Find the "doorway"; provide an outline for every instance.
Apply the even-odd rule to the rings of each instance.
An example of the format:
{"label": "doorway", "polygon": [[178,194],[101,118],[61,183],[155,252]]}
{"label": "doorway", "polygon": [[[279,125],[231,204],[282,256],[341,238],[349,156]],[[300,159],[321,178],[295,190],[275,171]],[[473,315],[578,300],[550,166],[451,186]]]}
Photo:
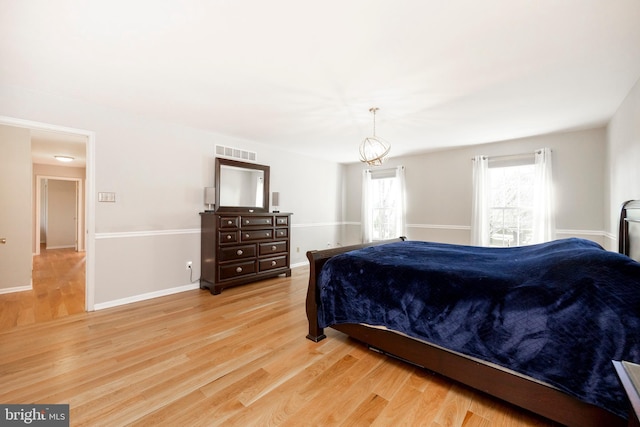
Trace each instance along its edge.
{"label": "doorway", "polygon": [[[16,127],[33,131],[40,131],[73,135],[84,139],[84,153],[86,153],[85,180],[70,180],[78,187],[78,206],[76,210],[77,225],[76,230],[78,250],[84,250],[85,258],[81,264],[82,274],[84,281],[85,290],[83,298],[84,302],[84,311],[94,311],[95,277],[95,261],[94,257],[95,247],[95,209],[93,196],[95,188],[95,133],[91,131],[66,127],[50,124],[0,116],[0,125]],[[33,233],[32,237],[33,253],[40,252],[39,232],[36,226],[36,217],[40,216],[36,207],[40,200],[36,195],[39,187],[34,178],[33,193]],[[44,177],[62,178],[67,179],[67,177],[61,177],[56,174],[42,173]],[[37,238],[39,244],[35,244]],[[77,248],[73,248],[74,253]]]}
{"label": "doorway", "polygon": [[36,175],[35,213],[35,255],[39,255],[41,247],[45,244],[48,249],[67,248],[73,247],[77,251],[85,251],[84,234],[84,214],[85,210],[84,201],[83,179],[56,176]]}

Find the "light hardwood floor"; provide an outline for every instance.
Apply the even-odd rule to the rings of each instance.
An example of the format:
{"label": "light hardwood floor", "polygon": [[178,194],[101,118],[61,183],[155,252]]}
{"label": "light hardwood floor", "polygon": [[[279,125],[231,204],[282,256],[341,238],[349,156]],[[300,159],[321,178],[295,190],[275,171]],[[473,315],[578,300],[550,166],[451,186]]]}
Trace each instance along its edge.
{"label": "light hardwood floor", "polygon": [[308,268],[296,268],[291,278],[281,277],[225,290],[215,297],[203,290],[195,290],[96,312],[74,314],[43,322],[7,328],[0,332],[0,403],[69,403],[72,426],[160,425],[165,426],[266,426],[271,425],[366,426],[550,426],[549,422],[420,369],[376,353],[332,330],[327,331],[328,338],[318,344],[305,339],[307,331],[304,303],[308,278]]}
{"label": "light hardwood floor", "polygon": [[0,330],[33,323],[43,322],[73,314],[85,312],[85,252],[77,252],[73,249],[57,249],[47,250],[43,244],[39,255],[33,256],[33,290],[0,295]]}

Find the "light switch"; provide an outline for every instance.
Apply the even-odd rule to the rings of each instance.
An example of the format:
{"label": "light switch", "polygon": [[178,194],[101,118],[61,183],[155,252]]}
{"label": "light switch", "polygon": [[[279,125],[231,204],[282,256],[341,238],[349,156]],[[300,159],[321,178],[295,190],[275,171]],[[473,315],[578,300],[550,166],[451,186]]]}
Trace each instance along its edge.
{"label": "light switch", "polygon": [[101,202],[115,202],[115,192],[99,192],[98,195],[98,201]]}

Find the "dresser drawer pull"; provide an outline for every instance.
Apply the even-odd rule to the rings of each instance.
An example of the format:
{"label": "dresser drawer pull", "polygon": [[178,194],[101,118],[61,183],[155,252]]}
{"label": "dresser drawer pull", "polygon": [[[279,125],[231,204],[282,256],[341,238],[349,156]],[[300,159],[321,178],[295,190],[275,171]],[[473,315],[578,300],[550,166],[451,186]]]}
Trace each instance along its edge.
{"label": "dresser drawer pull", "polygon": [[233,221],[229,220],[228,223],[228,225],[232,225],[233,223]]}
{"label": "dresser drawer pull", "polygon": [[271,220],[270,222],[270,219],[265,219],[265,223],[270,224]]}
{"label": "dresser drawer pull", "polygon": [[251,236],[249,234],[245,234],[245,237],[248,238]]}
{"label": "dresser drawer pull", "polygon": [[249,224],[251,222],[249,220],[245,220],[245,224]]}
{"label": "dresser drawer pull", "polygon": [[284,236],[285,234],[285,232],[283,231],[279,231],[279,236]]}
{"label": "dresser drawer pull", "polygon": [[271,265],[274,266],[278,263],[275,261],[271,261]]}
{"label": "dresser drawer pull", "polygon": [[270,233],[268,231],[266,234],[266,237],[270,237]]}
{"label": "dresser drawer pull", "polygon": [[231,240],[232,239],[232,235],[228,235],[226,236],[227,240]]}
{"label": "dresser drawer pull", "polygon": [[277,249],[278,248],[274,245],[272,246],[271,247],[272,251],[276,251]]}
{"label": "dresser drawer pull", "polygon": [[243,250],[240,249],[236,251],[237,255],[241,255],[243,254]]}
{"label": "dresser drawer pull", "polygon": [[241,273],[243,271],[242,267],[237,267],[235,271],[238,273]]}

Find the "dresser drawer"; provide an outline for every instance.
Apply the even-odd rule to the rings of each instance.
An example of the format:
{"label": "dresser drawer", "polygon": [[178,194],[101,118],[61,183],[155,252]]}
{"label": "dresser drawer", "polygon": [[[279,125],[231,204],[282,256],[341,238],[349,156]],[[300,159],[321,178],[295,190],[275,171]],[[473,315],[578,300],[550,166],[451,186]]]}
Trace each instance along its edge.
{"label": "dresser drawer", "polygon": [[238,242],[238,232],[236,231],[219,231],[218,238],[218,242],[221,244],[231,243],[235,243]]}
{"label": "dresser drawer", "polygon": [[241,227],[265,226],[273,226],[273,216],[241,216]]}
{"label": "dresser drawer", "polygon": [[288,228],[276,228],[275,231],[275,238],[278,239],[288,238]]}
{"label": "dresser drawer", "polygon": [[240,241],[244,242],[247,241],[252,241],[269,239],[273,239],[273,229],[262,229],[260,230],[240,230]]}
{"label": "dresser drawer", "polygon": [[222,216],[220,217],[219,218],[219,227],[220,229],[231,228],[237,228],[239,223],[239,218],[236,216]]}
{"label": "dresser drawer", "polygon": [[277,226],[281,226],[288,225],[288,216],[277,216],[276,219],[276,224]]}
{"label": "dresser drawer", "polygon": [[279,253],[283,252],[287,252],[287,241],[280,241],[276,242],[261,243],[259,246],[259,254],[260,256]]}
{"label": "dresser drawer", "polygon": [[228,247],[220,248],[219,257],[220,261],[227,261],[252,257],[256,257],[256,245],[255,244],[251,245],[247,245]]}
{"label": "dresser drawer", "polygon": [[279,268],[288,267],[287,259],[287,255],[283,256],[270,258],[259,261],[259,271],[261,272]]}
{"label": "dresser drawer", "polygon": [[235,278],[247,275],[256,273],[256,261],[245,261],[247,262],[236,263],[225,265],[220,265],[219,270],[219,280],[226,280]]}

